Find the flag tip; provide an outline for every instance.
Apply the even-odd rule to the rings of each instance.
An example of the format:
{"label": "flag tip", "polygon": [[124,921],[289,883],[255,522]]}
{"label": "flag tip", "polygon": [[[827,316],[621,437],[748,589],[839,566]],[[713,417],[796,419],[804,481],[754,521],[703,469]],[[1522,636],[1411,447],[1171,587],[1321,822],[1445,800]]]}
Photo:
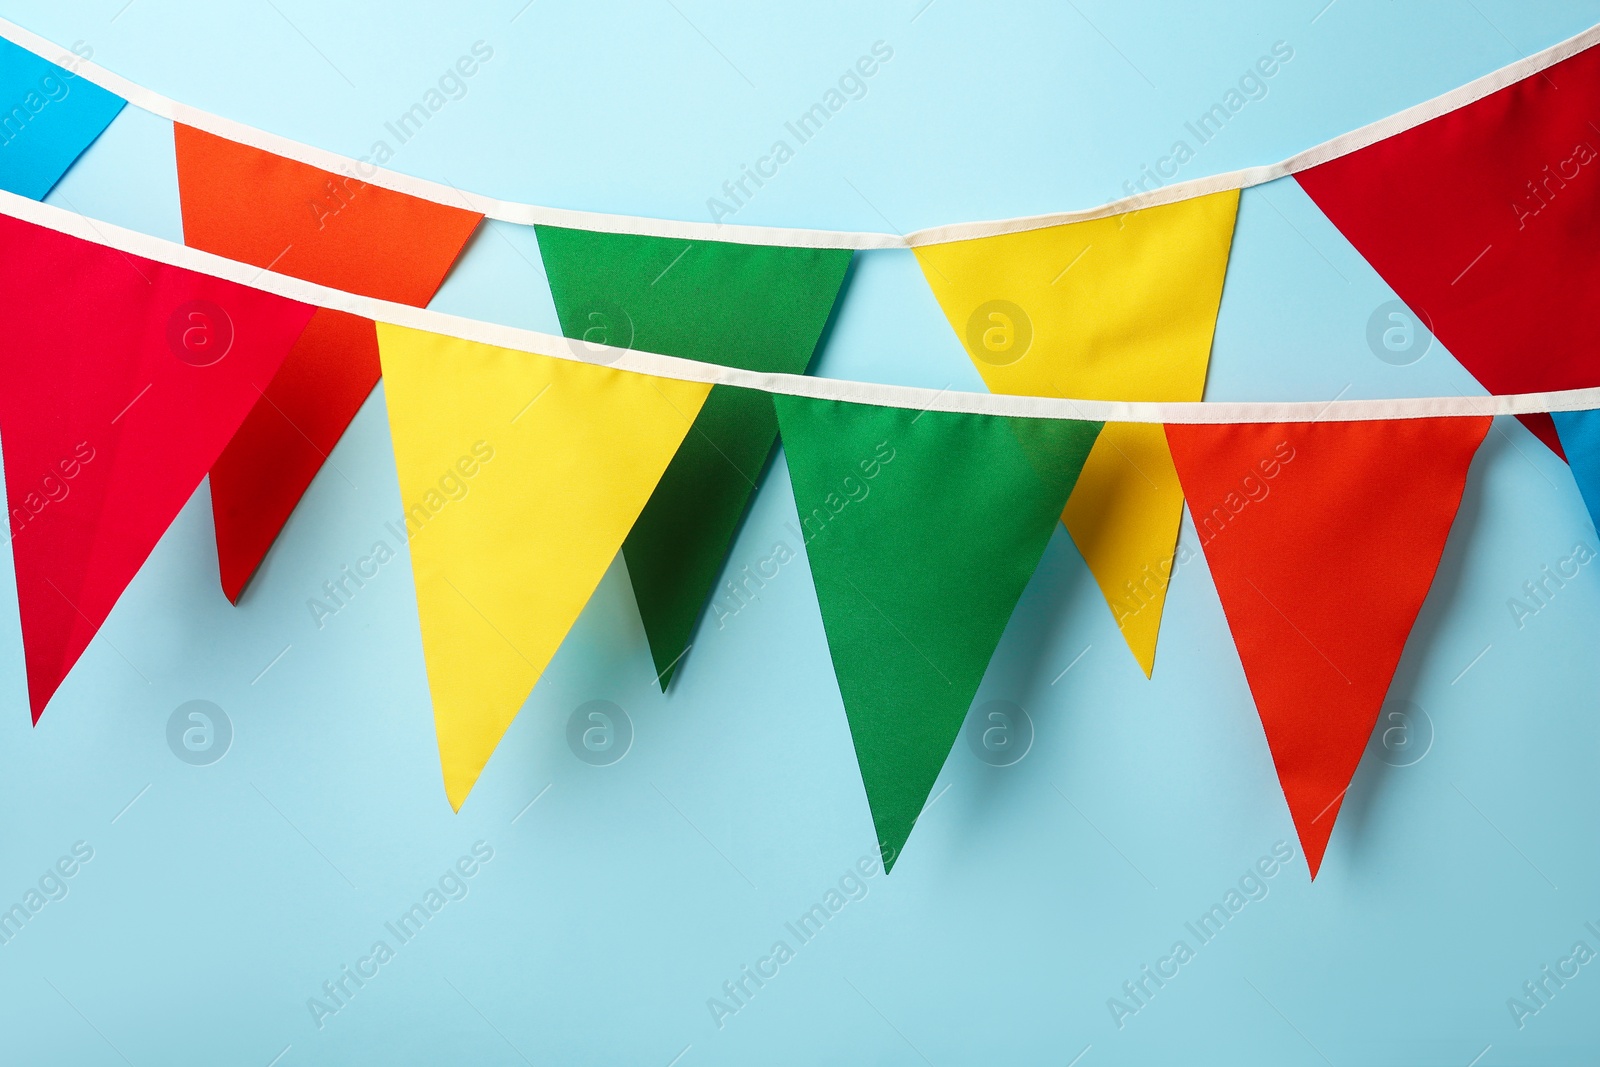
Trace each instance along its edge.
{"label": "flag tip", "polygon": [[445,783],[446,799],[454,813],[459,813],[476,780],[476,775],[473,780],[463,784],[446,779]]}
{"label": "flag tip", "polygon": [[1323,850],[1312,851],[1308,850],[1305,855],[1311,882],[1315,882],[1323,859]]}

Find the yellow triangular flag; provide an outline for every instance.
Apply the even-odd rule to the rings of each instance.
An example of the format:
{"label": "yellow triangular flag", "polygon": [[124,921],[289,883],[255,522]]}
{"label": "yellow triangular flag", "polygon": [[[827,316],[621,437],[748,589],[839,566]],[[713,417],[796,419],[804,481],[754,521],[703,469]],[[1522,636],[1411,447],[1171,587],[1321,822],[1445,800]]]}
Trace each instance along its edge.
{"label": "yellow triangular flag", "polygon": [[[917,258],[939,303],[991,391],[1010,394],[1132,401],[1190,401],[1201,400],[1237,209],[1238,191],[1228,191],[1085,222],[916,248]],[[1088,458],[1062,518],[1112,609],[1123,637],[1148,677],[1152,670],[1161,614],[1172,569],[1183,498],[1161,425],[1107,424]]]}
{"label": "yellow triangular flag", "polygon": [[377,329],[393,445],[406,517],[423,647],[448,800],[458,811],[501,738],[611,563],[705,400],[709,387],[487,345],[379,323]]}

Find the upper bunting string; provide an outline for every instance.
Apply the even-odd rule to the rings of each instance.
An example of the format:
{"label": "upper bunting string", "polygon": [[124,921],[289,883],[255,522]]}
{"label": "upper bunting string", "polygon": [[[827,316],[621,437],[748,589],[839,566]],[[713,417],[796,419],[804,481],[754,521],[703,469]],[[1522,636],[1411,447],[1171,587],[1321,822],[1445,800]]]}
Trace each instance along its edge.
{"label": "upper bunting string", "polygon": [[0,213],[100,245],[310,304],[392,324],[566,360],[605,364],[618,369],[683,381],[733,385],[774,394],[838,400],[917,410],[1128,423],[1203,424],[1282,422],[1329,422],[1563,412],[1600,408],[1600,387],[1509,395],[1282,402],[1130,402],[963,392],[744,370],[729,366],[578,341],[353,294],[259,268],[131,230],[0,190]]}
{"label": "upper bunting string", "polygon": [[323,169],[345,173],[358,180],[458,208],[466,208],[497,220],[527,225],[543,224],[601,232],[793,247],[868,249],[906,248],[1011,233],[1106,217],[1223,191],[1251,187],[1312,168],[1412,128],[1471,103],[1600,43],[1600,25],[1434,98],[1313,147],[1280,162],[1167,185],[1085,210],[925,228],[908,234],[768,227],[660,219],[557,208],[497,199],[398,172],[298,142],[177,102],[105,69],[7,20],[0,19],[0,36],[158,116]]}

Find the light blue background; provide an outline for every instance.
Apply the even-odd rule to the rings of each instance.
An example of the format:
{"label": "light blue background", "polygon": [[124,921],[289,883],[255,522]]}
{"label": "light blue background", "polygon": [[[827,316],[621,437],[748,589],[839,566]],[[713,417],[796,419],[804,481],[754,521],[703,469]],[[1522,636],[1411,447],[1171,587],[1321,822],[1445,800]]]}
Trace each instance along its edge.
{"label": "light blue background", "polygon": [[[797,560],[723,628],[704,627],[671,696],[660,696],[621,564],[606,579],[459,816],[444,803],[407,563],[396,560],[319,630],[306,603],[401,512],[380,389],[351,427],[237,610],[219,594],[206,490],[180,516],[36,729],[29,726],[12,586],[0,591],[0,907],[17,899],[77,840],[95,856],[0,953],[0,1061],[22,1064],[936,1064],[1581,1064],[1600,1057],[1600,964],[1590,964],[1519,1031],[1505,1002],[1600,923],[1600,729],[1595,716],[1600,577],[1592,563],[1519,629],[1507,605],[1525,582],[1596,537],[1564,465],[1506,419],[1478,455],[1457,527],[1391,693],[1424,709],[1427,756],[1400,768],[1369,753],[1349,794],[1318,882],[1310,883],[1204,560],[1182,567],[1172,587],[1154,681],[1137,671],[1071,542],[1059,530],[979,694],[1026,707],[1038,734],[1023,761],[995,769],[959,741],[905,854],[719,1030],[705,1003],[760,957],[874,842],[806,568]],[[895,57],[734,221],[869,230],[1086,207],[1117,195],[1278,39],[1295,57],[1187,168],[1184,177],[1270,161],[1454,87],[1600,21],[1600,3],[1277,1],[1203,5],[828,3],[773,7],[698,0],[497,0],[469,5],[295,0],[4,0],[0,13],[170,97],[328,149],[359,155],[477,39],[495,57],[391,165],[479,192],[555,205],[690,218],[880,38]],[[1212,365],[1209,399],[1317,399],[1477,391],[1438,345],[1404,368],[1378,360],[1365,342],[1368,317],[1393,294],[1290,181],[1244,193]],[[859,255],[818,369],[830,375],[970,390],[980,385],[906,252]],[[130,107],[51,197],[57,204],[173,239],[181,237],[168,125]],[[557,329],[531,232],[495,224],[478,236],[434,306],[520,326]],[[1294,843],[1295,861],[1120,1030],[1106,1002],[1153,963],[1278,840]],[[320,1032],[305,1005],[479,839],[495,856]],[[606,768],[579,762],[564,739],[572,709],[593,698],[619,703],[637,732],[629,755]],[[217,702],[236,729],[225,759],[194,768],[167,749],[167,717],[191,698]],[[782,463],[773,467],[731,555],[735,567],[766,556],[795,516]]]}

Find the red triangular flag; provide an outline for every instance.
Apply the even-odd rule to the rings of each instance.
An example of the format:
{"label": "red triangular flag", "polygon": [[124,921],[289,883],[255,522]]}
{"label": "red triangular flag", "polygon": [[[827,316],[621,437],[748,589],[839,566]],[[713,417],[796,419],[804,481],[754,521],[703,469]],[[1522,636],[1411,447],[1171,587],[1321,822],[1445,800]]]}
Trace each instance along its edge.
{"label": "red triangular flag", "polygon": [[1359,422],[1167,426],[1175,465],[1272,752],[1273,760],[1313,877],[1320,865],[1340,804],[1371,734],[1410,631],[1431,584],[1463,492],[1469,463],[1491,424],[1487,416]]}
{"label": "red triangular flag", "polygon": [[377,337],[372,320],[319,307],[270,384],[211,469],[211,489],[220,576],[225,594],[235,604],[319,469],[379,379]]}
{"label": "red triangular flag", "polygon": [[311,306],[128,254],[0,215],[0,258],[7,281],[0,289],[0,318],[8,331],[0,360],[0,431],[30,701],[35,721],[126,587],[272,378],[312,314]]}
{"label": "red triangular flag", "polygon": [[[178,124],[175,139],[185,242],[194,247],[360,295],[421,306],[431,299],[483,216],[365,183]],[[211,485],[223,590],[235,603],[298,501],[379,378],[378,350],[371,321],[321,309],[212,473]]]}
{"label": "red triangular flag", "polygon": [[[1600,126],[1600,48],[1592,48],[1457,110],[1297,175],[1307,193],[1403,300],[1429,322],[1435,335],[1490,393],[1501,394],[1600,386],[1600,255]],[[1548,414],[1522,420],[1559,455],[1562,451]]]}

